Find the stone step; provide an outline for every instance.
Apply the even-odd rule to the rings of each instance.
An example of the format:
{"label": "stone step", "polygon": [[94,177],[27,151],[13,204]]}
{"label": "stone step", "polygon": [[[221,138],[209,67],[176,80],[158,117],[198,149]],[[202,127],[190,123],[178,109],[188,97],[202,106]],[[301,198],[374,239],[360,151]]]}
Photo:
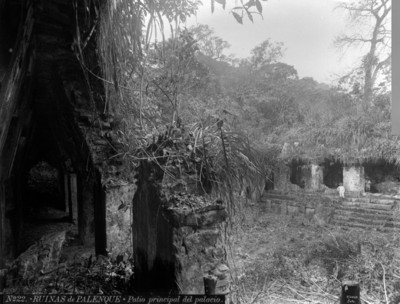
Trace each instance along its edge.
{"label": "stone step", "polygon": [[396,224],[389,223],[382,225],[367,225],[362,223],[352,222],[334,222],[329,225],[333,228],[339,227],[343,229],[353,229],[372,230],[376,230],[385,232],[398,233],[400,230],[400,226],[399,224],[395,225]]}
{"label": "stone step", "polygon": [[333,221],[337,223],[341,223],[350,222],[359,223],[367,225],[376,226],[382,225],[390,223],[394,225],[398,225],[400,228],[400,220],[392,217],[382,218],[377,218],[357,217],[351,217],[341,215],[337,215],[335,214],[334,218],[333,216]]}
{"label": "stone step", "polygon": [[365,195],[369,197],[372,199],[378,198],[379,199],[393,199],[400,200],[400,194],[392,195],[385,194],[379,193],[369,193]]}
{"label": "stone step", "polygon": [[359,222],[364,222],[368,224],[369,223],[373,225],[381,223],[386,223],[391,222],[400,224],[400,219],[391,215],[384,217],[386,216],[377,216],[373,217],[369,215],[369,216],[363,215],[365,216],[360,216],[356,217],[351,215],[350,216],[345,214],[336,214],[332,217],[334,221],[347,221],[352,222],[350,221]]}
{"label": "stone step", "polygon": [[385,204],[393,204],[396,200],[392,198],[393,199],[385,198],[381,198],[363,197],[359,197],[357,198],[346,198],[346,201],[353,202],[366,203]]}
{"label": "stone step", "polygon": [[[358,210],[371,210],[371,212],[376,211],[389,211],[393,210],[394,206],[394,202],[381,204],[379,203],[375,203],[373,202],[367,203],[355,201],[345,201],[340,203],[342,205],[338,205],[338,209],[349,210],[355,211]],[[288,202],[288,203],[296,201],[298,202],[298,199],[292,198],[285,196],[277,197],[279,196],[274,196],[274,197],[267,198],[269,199],[279,203],[280,202],[284,203]],[[260,201],[261,204],[264,204],[268,201],[265,199]],[[321,198],[321,202],[326,202],[326,198]],[[330,200],[328,200],[328,202],[333,202]]]}
{"label": "stone step", "polygon": [[339,197],[338,194],[331,194],[315,192],[290,192],[289,192],[269,191],[264,193],[262,197],[279,196],[299,197],[318,197],[316,198],[323,197],[337,198]]}
{"label": "stone step", "polygon": [[323,202],[329,201],[330,202],[335,201],[339,202],[339,197],[333,197],[325,196],[315,197],[299,196],[279,195],[274,194],[270,195],[261,197],[260,202],[264,203],[268,200],[292,201],[298,201],[298,202],[310,200],[311,201],[318,201],[316,200]]}
{"label": "stone step", "polygon": [[388,210],[392,210],[394,206],[394,203],[389,204],[387,203],[383,204],[375,203],[360,202],[354,201],[356,202],[350,201],[343,201],[342,204],[342,206],[347,207],[357,207],[365,209],[375,209]]}
{"label": "stone step", "polygon": [[[276,204],[284,204],[301,206],[303,205],[305,206],[307,201],[301,201],[293,199],[289,200],[285,198],[274,198],[269,200],[272,200],[270,201]],[[329,204],[336,203],[329,200],[321,200],[320,202],[323,204]],[[267,203],[266,199],[265,201],[262,200],[258,203],[261,205],[266,205]],[[312,204],[307,204],[310,206],[312,206]],[[308,202],[310,202],[309,200]],[[339,205],[338,206],[339,208]]]}
{"label": "stone step", "polygon": [[391,209],[380,209],[376,208],[370,209],[366,208],[362,208],[354,206],[341,206],[335,209],[336,214],[337,213],[344,213],[348,214],[350,213],[354,214],[358,216],[373,215],[380,215],[385,216],[394,215],[395,211]]}
{"label": "stone step", "polygon": [[341,203],[337,194],[311,193],[306,192],[286,193],[274,191],[265,192],[260,202],[265,204],[267,200],[272,200],[278,203],[287,204],[291,204],[291,202],[296,202],[300,205],[305,202],[310,198],[310,201],[330,202],[335,206],[335,213],[332,219],[332,223],[335,227],[339,226],[345,229],[358,229],[371,230],[373,229],[385,232],[400,232],[400,216],[397,215],[399,211],[395,208],[400,201],[400,196],[395,196],[367,193],[362,196],[351,196],[351,192]]}
{"label": "stone step", "polygon": [[[324,196],[332,198],[338,198],[338,193],[311,192],[301,191],[293,192],[295,191],[287,192],[280,191],[274,190],[265,191],[263,195],[267,195],[267,196],[271,194],[276,195],[295,196],[301,196],[320,197]],[[361,195],[363,196],[356,195],[356,196],[351,194],[349,192],[346,198],[349,199],[369,199],[373,201],[380,200],[399,200],[400,202],[400,194],[394,195],[378,193],[365,193]]]}
{"label": "stone step", "polygon": [[278,194],[267,194],[269,195],[264,195],[261,197],[261,201],[265,201],[264,202],[268,199],[287,200],[295,200],[296,198],[296,197],[288,195]]}
{"label": "stone step", "polygon": [[392,228],[388,227],[375,227],[371,226],[367,227],[362,225],[355,224],[345,225],[343,223],[343,225],[331,225],[332,229],[336,228],[339,226],[340,226],[340,229],[345,230],[356,230],[371,231],[373,230],[388,233],[398,233],[399,229]]}
{"label": "stone step", "polygon": [[[377,199],[379,200],[367,198],[347,198],[340,204],[347,206],[361,206],[364,208],[378,208],[387,209],[392,209],[393,205],[400,202],[396,200],[392,199]],[[303,201],[307,199],[306,195],[303,197],[298,197],[286,195],[270,194],[270,195],[262,197],[260,201],[265,203],[268,200],[297,201]],[[322,202],[327,201],[335,201],[339,202],[339,197],[335,196],[321,196],[317,197],[314,197],[314,199],[318,199]]]}
{"label": "stone step", "polygon": [[371,220],[376,221],[380,221],[389,219],[393,218],[391,219],[397,218],[392,214],[366,214],[368,213],[362,214],[350,212],[335,212],[334,217],[335,218],[340,218],[355,219],[359,218]]}
{"label": "stone step", "polygon": [[388,224],[394,225],[398,225],[400,228],[400,219],[395,218],[391,217],[375,219],[368,218],[352,217],[343,216],[339,215],[335,215],[332,220],[336,223],[355,223],[364,224],[368,226],[376,226]]}

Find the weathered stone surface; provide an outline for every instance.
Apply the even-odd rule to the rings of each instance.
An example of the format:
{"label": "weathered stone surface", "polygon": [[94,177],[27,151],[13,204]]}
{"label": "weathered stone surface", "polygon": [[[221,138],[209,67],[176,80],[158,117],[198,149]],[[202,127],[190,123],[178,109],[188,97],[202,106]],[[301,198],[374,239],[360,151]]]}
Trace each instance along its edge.
{"label": "weathered stone surface", "polygon": [[281,201],[276,200],[272,200],[271,206],[271,210],[273,213],[280,214],[281,212]]}
{"label": "weathered stone surface", "polygon": [[315,164],[308,164],[304,165],[298,165],[291,168],[291,182],[294,184],[289,185],[288,190],[294,191],[302,189],[304,191],[318,191],[321,187],[323,183],[323,169],[319,165]]}
{"label": "weathered stone surface", "polygon": [[271,192],[266,192],[263,199],[269,203],[264,205],[267,211],[277,214],[287,214],[297,216],[304,216],[311,219],[319,224],[324,225],[332,221],[337,202],[331,197],[320,194],[314,194],[306,192],[297,192],[280,194],[276,191]]}
{"label": "weathered stone surface", "polygon": [[216,294],[225,294],[229,293],[230,289],[229,270],[230,270],[228,266],[226,264],[222,263],[217,267],[213,273],[217,278]]}
{"label": "weathered stone surface", "polygon": [[287,188],[288,191],[303,191],[303,189],[299,186],[295,184],[291,183],[288,183]]}
{"label": "weathered stone surface", "polygon": [[281,164],[276,167],[274,171],[274,190],[285,191],[289,190],[291,184],[290,181],[290,169],[287,165]]}
{"label": "weathered stone surface", "polygon": [[319,190],[323,184],[323,169],[319,166],[315,164],[312,164],[311,167],[311,177],[309,185],[309,189],[313,191]]}
{"label": "weathered stone surface", "polygon": [[7,278],[11,286],[13,282],[19,280],[28,280],[36,278],[41,274],[45,273],[57,268],[64,243],[66,239],[66,231],[62,231],[49,234],[44,236],[36,243],[23,253],[15,260],[10,269]]}
{"label": "weathered stone surface", "polygon": [[136,190],[136,184],[126,184],[124,185],[118,185],[108,188],[106,192],[106,215],[107,237],[107,248],[113,258],[114,257],[119,254],[126,254],[130,257],[133,251],[131,240],[132,238],[131,224],[132,218],[131,211],[132,213],[132,202],[134,194]]}
{"label": "weathered stone surface", "polygon": [[343,185],[348,192],[357,192],[361,193],[365,191],[365,185],[364,168],[361,166],[347,166],[343,168]]}
{"label": "weathered stone surface", "polygon": [[175,192],[175,186],[170,183],[168,187],[161,192],[161,183],[156,181],[165,174],[157,166],[153,166],[149,163],[143,162],[139,168],[138,188],[133,199],[133,236],[135,268],[135,276],[134,289],[146,292],[151,286],[151,291],[168,292],[177,292],[185,294],[204,294],[204,285],[203,278],[213,272],[220,265],[226,262],[226,257],[222,235],[221,224],[226,220],[228,213],[221,202],[212,203],[201,196]]}
{"label": "weathered stone surface", "polygon": [[190,211],[176,208],[169,208],[164,211],[164,213],[170,223],[175,227],[182,227],[184,226],[196,228],[202,227],[206,227],[214,225],[221,223],[225,221],[228,215],[227,211],[223,206],[217,205],[212,205],[205,207]]}
{"label": "weathered stone surface", "polygon": [[[191,232],[186,229],[187,234],[182,234],[181,242],[183,246],[177,251],[176,258],[181,266],[181,270],[177,278],[181,293],[190,294],[204,294],[204,286],[203,277],[207,275],[214,275],[217,279],[217,293],[221,294],[227,292],[229,285],[229,269],[226,263],[226,253],[224,249],[221,232],[217,227],[212,229],[201,229],[195,232]],[[176,229],[181,231],[183,229]]]}
{"label": "weathered stone surface", "polygon": [[184,239],[184,245],[189,255],[196,253],[197,248],[200,246],[203,248],[207,248],[213,246],[215,246],[217,242],[220,237],[220,233],[218,229],[209,229],[205,230],[200,230],[200,231],[190,235]]}
{"label": "weathered stone surface", "polygon": [[398,194],[400,191],[400,184],[399,182],[391,181],[386,181],[374,185],[376,189],[379,193],[386,194]]}
{"label": "weathered stone surface", "polygon": [[213,225],[224,222],[226,219],[228,215],[226,210],[210,210],[212,211],[200,212],[198,213],[194,212],[183,217],[182,225],[186,226],[195,227],[201,227]]}
{"label": "weathered stone surface", "polygon": [[288,166],[284,164],[280,164],[275,168],[274,173],[274,190],[285,192],[300,191],[320,191],[323,186],[323,168],[318,165],[314,164],[308,165],[304,165],[297,167],[296,171],[298,175],[295,181],[291,181],[292,169]]}
{"label": "weathered stone surface", "polygon": [[314,215],[315,213],[315,209],[313,208],[306,208],[306,216],[309,217]]}
{"label": "weathered stone surface", "polygon": [[288,208],[288,214],[291,215],[295,215],[299,214],[299,208],[300,207],[296,206],[289,205]]}
{"label": "weathered stone surface", "polygon": [[90,180],[85,183],[82,192],[82,204],[80,212],[79,210],[80,215],[78,217],[78,221],[79,235],[81,240],[83,244],[88,245],[95,245],[95,235],[94,210],[95,206],[94,199],[95,199],[94,194],[95,182],[94,180]]}

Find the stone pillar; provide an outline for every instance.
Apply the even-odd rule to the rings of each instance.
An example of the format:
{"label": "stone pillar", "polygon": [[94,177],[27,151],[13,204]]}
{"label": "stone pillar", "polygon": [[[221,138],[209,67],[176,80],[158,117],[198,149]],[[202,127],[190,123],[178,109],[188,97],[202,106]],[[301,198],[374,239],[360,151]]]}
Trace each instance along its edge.
{"label": "stone pillar", "polygon": [[310,189],[314,191],[319,190],[321,186],[323,183],[323,169],[319,165],[313,164],[311,166],[311,172]]}
{"label": "stone pillar", "polygon": [[307,191],[316,191],[320,189],[321,184],[323,184],[323,173],[322,169],[319,165],[313,164],[309,165],[305,165],[301,167],[301,175],[300,182],[304,185],[304,189]]}
{"label": "stone pillar", "polygon": [[289,190],[290,182],[290,168],[284,164],[280,164],[275,168],[274,175],[274,190],[282,191],[286,191]]}
{"label": "stone pillar", "polygon": [[77,175],[73,173],[72,173],[69,175],[70,179],[70,189],[69,196],[71,203],[70,207],[71,217],[73,222],[76,223],[78,219],[78,198],[77,179]]}
{"label": "stone pillar", "polygon": [[128,184],[115,185],[106,189],[105,197],[106,211],[106,223],[107,245],[108,252],[109,252],[112,258],[120,254],[126,254],[130,257],[133,253],[132,236],[132,229],[131,225],[132,217],[132,203],[135,191],[136,191],[136,184]]}
{"label": "stone pillar", "polygon": [[[168,189],[161,189],[159,181],[154,180],[154,176],[162,176],[162,172],[159,166],[143,161],[138,168],[138,183],[133,200],[132,213],[132,227],[133,253],[135,268],[135,277],[132,288],[137,291],[144,293],[153,292],[157,293],[204,294],[204,277],[214,276],[217,280],[216,294],[224,294],[229,292],[229,269],[227,265],[225,238],[222,224],[226,221],[228,214],[223,203],[208,201],[205,197],[188,195],[184,196]],[[179,196],[183,201],[176,201]],[[193,206],[189,209],[184,207]],[[203,201],[199,205],[199,200]]]}
{"label": "stone pillar", "polygon": [[3,183],[0,178],[0,292],[3,292],[4,287],[5,273],[5,264],[6,266],[5,259],[5,190],[4,183]]}
{"label": "stone pillar", "polygon": [[[188,294],[205,294],[203,278],[211,275],[217,279],[216,290],[216,294],[225,294],[229,293],[229,268],[227,265],[224,235],[221,224],[226,221],[228,214],[223,206],[214,204],[188,212],[183,211],[179,208],[175,209],[169,208],[163,211],[163,215],[168,219],[168,223],[172,225],[173,239],[173,256],[172,261],[175,266],[175,278],[176,282],[179,287],[179,293]],[[160,253],[165,249],[160,248]]]}
{"label": "stone pillar", "polygon": [[[103,202],[101,197],[96,191],[96,182],[95,178],[91,175],[88,177],[74,176],[78,178],[79,186],[79,192],[78,217],[78,223],[79,237],[82,243],[83,244],[88,246],[95,245],[95,230],[100,230],[96,227],[98,223],[95,223],[95,218],[101,222],[102,213],[104,213],[105,218],[105,211],[102,212]],[[72,203],[71,213],[74,214],[74,208]],[[71,184],[71,192],[73,191],[73,187]],[[72,192],[70,197],[73,198]],[[97,240],[99,244],[100,239]],[[105,239],[105,232],[104,237]],[[97,247],[96,252],[97,254]],[[71,181],[72,184],[72,178]]]}
{"label": "stone pillar", "polygon": [[69,180],[68,182],[69,177],[68,173],[65,173],[64,176],[63,180],[64,188],[64,211],[69,214],[70,212],[70,193]]}
{"label": "stone pillar", "polygon": [[363,167],[359,165],[349,165],[343,167],[343,185],[345,188],[346,192],[356,192],[363,193],[365,190],[365,186],[364,167]]}

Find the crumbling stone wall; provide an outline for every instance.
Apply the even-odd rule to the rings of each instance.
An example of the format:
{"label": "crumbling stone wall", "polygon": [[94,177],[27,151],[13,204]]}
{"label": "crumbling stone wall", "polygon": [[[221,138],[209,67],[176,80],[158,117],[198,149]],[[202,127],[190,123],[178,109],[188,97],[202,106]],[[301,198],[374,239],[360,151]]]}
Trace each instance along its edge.
{"label": "crumbling stone wall", "polygon": [[284,194],[274,191],[264,193],[260,203],[261,207],[265,209],[268,212],[277,214],[297,216],[302,216],[319,224],[323,225],[331,222],[333,218],[335,210],[340,204],[338,198],[337,199],[327,196],[315,194],[297,192],[295,193]]}
{"label": "crumbling stone wall", "polygon": [[66,240],[66,230],[50,233],[44,236],[36,243],[23,253],[10,265],[7,276],[8,286],[13,286],[18,281],[24,281],[37,279],[39,276],[52,271],[58,267],[63,246]]}
{"label": "crumbling stone wall", "polygon": [[225,207],[218,204],[214,204],[188,211],[178,208],[169,208],[164,211],[169,221],[173,226],[173,246],[176,250],[173,257],[177,266],[176,278],[180,293],[189,294],[204,294],[204,289],[203,276],[212,276],[217,279],[216,294],[226,294],[229,290],[229,269],[227,265],[227,258],[221,230],[221,224],[226,220],[227,214]]}
{"label": "crumbling stone wall", "polygon": [[375,161],[364,163],[363,166],[365,170],[365,179],[371,182],[370,188],[370,192],[376,192],[388,194],[396,194],[400,192],[400,172],[399,167],[387,162],[383,160],[375,160]]}
{"label": "crumbling stone wall", "polygon": [[290,178],[290,176],[291,172],[289,167],[284,164],[281,164],[277,165],[274,171],[274,190],[285,191],[289,190],[291,185]]}
{"label": "crumbling stone wall", "polygon": [[132,203],[135,191],[136,191],[136,184],[124,183],[126,184],[117,184],[107,187],[105,197],[106,203],[107,249],[111,256],[114,257],[120,254],[124,254],[130,257],[133,253],[132,242]]}
{"label": "crumbling stone wall", "polygon": [[318,165],[314,164],[306,165],[297,165],[290,167],[284,164],[280,164],[275,168],[274,173],[274,190],[286,192],[289,191],[296,191],[300,190],[311,191],[316,191],[320,190],[323,186],[323,168]]}
{"label": "crumbling stone wall", "polygon": [[138,182],[138,187],[133,200],[133,245],[135,272],[134,290],[141,292],[204,294],[204,288],[203,277],[211,275],[218,279],[217,284],[217,293],[223,293],[227,291],[228,268],[221,226],[227,218],[227,211],[221,202],[212,202],[201,196],[183,192],[175,192],[162,187],[162,172],[157,165],[145,162],[139,167]]}
{"label": "crumbling stone wall", "polygon": [[[292,161],[290,169],[291,169],[290,178],[291,183],[298,186],[306,191],[316,191],[320,189],[323,183],[323,169],[319,165],[315,164],[305,164],[300,161]],[[295,187],[291,186],[291,189],[296,190]]]}

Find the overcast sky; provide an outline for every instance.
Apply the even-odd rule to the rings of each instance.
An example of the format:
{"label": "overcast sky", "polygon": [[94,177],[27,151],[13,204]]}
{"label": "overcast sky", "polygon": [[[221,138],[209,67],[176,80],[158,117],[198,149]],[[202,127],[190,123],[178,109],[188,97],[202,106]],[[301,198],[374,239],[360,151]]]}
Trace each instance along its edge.
{"label": "overcast sky", "polygon": [[212,27],[216,35],[231,43],[229,52],[240,58],[250,56],[250,50],[268,38],[278,42],[283,42],[287,50],[282,61],[295,67],[301,77],[312,77],[319,82],[331,83],[338,75],[342,75],[353,65],[360,61],[361,52],[355,50],[345,54],[334,47],[333,42],[334,38],[345,31],[348,26],[344,12],[335,8],[339,1],[334,0],[269,0],[263,3],[263,19],[259,16],[254,16],[254,24],[246,17],[243,25],[236,22],[230,11],[236,0],[227,0],[228,4],[225,10],[217,3],[213,14],[211,13],[210,0],[203,0],[204,6],[198,11],[197,16],[189,19],[186,25],[206,24]]}

